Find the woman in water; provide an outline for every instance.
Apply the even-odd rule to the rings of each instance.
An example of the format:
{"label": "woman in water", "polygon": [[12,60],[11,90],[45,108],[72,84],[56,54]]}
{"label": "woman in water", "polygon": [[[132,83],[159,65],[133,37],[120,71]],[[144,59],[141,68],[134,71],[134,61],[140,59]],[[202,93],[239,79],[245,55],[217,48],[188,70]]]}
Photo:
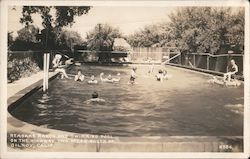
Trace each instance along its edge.
{"label": "woman in water", "polygon": [[117,78],[113,78],[111,74],[109,74],[107,78],[102,77],[104,76],[104,73],[101,73],[100,76],[101,81],[104,82],[108,82],[112,83],[115,82],[119,82],[120,80],[120,73],[117,74],[118,77]]}
{"label": "woman in water", "polygon": [[93,74],[90,78],[90,81],[89,79],[88,84],[97,84],[98,82],[95,78]]}

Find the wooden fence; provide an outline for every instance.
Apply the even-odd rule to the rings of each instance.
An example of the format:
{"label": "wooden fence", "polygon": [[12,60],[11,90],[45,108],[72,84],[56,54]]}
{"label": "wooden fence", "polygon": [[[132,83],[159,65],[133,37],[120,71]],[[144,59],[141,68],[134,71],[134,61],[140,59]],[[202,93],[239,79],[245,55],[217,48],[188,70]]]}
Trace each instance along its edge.
{"label": "wooden fence", "polygon": [[[223,54],[215,55],[207,53],[189,53],[185,54],[182,54],[179,56],[169,61],[170,64],[176,64],[192,68],[196,68],[200,69],[213,71],[223,73],[227,72],[227,67],[231,59],[234,59],[236,63],[238,66],[239,70],[237,74],[241,76],[244,76],[244,68],[243,70],[244,64],[244,54]],[[176,55],[176,53],[171,53],[169,54],[170,58]]]}
{"label": "wooden fence", "polygon": [[131,62],[136,62],[134,63],[138,62],[141,63],[146,62],[150,60],[151,61],[160,62],[162,61],[163,53],[163,48],[157,47],[136,47],[132,48],[132,53],[131,51],[130,58]]}

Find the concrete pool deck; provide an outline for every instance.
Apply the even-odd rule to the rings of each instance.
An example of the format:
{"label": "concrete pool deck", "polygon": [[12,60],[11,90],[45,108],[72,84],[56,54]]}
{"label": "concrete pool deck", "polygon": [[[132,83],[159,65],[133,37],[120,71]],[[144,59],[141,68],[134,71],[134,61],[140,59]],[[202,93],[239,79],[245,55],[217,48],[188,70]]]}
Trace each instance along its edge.
{"label": "concrete pool deck", "polygon": [[[17,119],[8,113],[7,117],[8,145],[8,151],[23,151],[60,152],[64,151],[69,152],[243,152],[243,136],[166,136],[144,137],[123,137],[101,136],[97,136],[89,134],[80,134],[50,129],[30,124]],[[8,106],[18,105],[17,101],[21,102],[29,96],[41,88],[42,84],[43,73],[41,72],[25,79],[22,79],[13,84],[8,86]],[[54,78],[56,74],[50,73],[50,79]],[[9,90],[13,88],[17,89],[10,92]],[[19,138],[23,140],[15,140]]]}

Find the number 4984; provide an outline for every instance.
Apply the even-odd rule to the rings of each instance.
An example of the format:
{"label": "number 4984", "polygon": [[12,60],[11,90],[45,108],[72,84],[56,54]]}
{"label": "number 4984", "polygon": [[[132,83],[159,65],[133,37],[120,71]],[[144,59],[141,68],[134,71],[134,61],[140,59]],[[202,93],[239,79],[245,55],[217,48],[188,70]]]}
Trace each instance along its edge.
{"label": "number 4984", "polygon": [[232,145],[228,145],[224,144],[226,145],[219,145],[219,149],[225,149],[223,150],[228,149],[232,149]]}

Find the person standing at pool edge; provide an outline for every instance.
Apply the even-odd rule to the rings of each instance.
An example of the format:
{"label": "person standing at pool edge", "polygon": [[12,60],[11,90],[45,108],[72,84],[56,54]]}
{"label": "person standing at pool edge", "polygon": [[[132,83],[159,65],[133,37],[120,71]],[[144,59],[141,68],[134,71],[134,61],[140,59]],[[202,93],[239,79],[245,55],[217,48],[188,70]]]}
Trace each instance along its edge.
{"label": "person standing at pool edge", "polygon": [[231,81],[232,76],[236,74],[238,71],[238,66],[236,64],[234,59],[233,58],[230,62],[230,63],[227,67],[227,73],[224,74],[223,79],[224,82],[229,81]]}

